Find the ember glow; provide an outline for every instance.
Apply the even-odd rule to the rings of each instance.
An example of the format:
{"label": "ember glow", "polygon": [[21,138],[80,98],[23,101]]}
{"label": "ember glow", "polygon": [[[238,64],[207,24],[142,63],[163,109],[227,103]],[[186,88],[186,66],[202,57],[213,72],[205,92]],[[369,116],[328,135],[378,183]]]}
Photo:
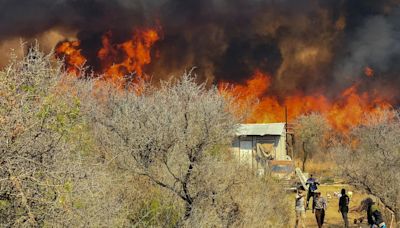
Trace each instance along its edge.
{"label": "ember glow", "polygon": [[[341,92],[336,99],[332,100],[321,94],[305,95],[300,93],[293,95],[286,96],[281,102],[277,96],[268,95],[268,91],[271,84],[271,77],[257,70],[251,78],[243,85],[233,85],[228,92],[232,96],[237,97],[237,102],[242,103],[257,99],[257,101],[250,111],[250,114],[247,120],[248,123],[285,122],[285,106],[288,111],[288,120],[292,121],[298,116],[312,112],[318,112],[325,116],[331,125],[337,130],[346,132],[349,128],[362,123],[363,115],[367,113],[376,114],[384,113],[385,110],[392,108],[391,104],[383,98],[380,98],[378,94],[370,94],[366,92],[358,92],[358,82]],[[228,83],[220,83],[219,88],[229,88]]]}

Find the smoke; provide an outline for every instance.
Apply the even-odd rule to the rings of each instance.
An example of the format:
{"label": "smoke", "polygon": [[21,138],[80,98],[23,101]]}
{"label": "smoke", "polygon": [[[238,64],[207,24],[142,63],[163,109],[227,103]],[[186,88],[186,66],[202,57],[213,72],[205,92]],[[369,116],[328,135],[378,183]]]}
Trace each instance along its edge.
{"label": "smoke", "polygon": [[377,77],[365,82],[364,89],[376,89],[387,88],[392,99],[399,99],[398,85],[399,33],[400,20],[398,8],[400,0],[242,0],[59,0],[2,0],[0,4],[0,48],[9,47],[9,41],[21,38],[26,40],[37,39],[47,46],[53,46],[55,42],[73,38],[81,40],[82,54],[88,58],[88,63],[96,70],[99,64],[95,59],[96,54],[101,45],[101,35],[109,31],[113,33],[113,41],[117,43],[130,38],[133,29],[147,27],[162,27],[162,38],[155,46],[151,65],[147,66],[146,72],[158,78],[165,78],[196,65],[198,75],[212,82],[226,81],[240,83],[249,78],[258,69],[273,76],[273,83],[269,92],[284,98],[287,94],[300,92],[306,94],[322,90],[334,97],[342,88],[363,78],[363,69],[368,66],[373,68]]}
{"label": "smoke", "polygon": [[396,85],[400,85],[400,81],[398,75],[400,69],[398,66],[398,61],[400,57],[400,9],[396,9],[392,14],[386,16],[382,15],[372,16],[366,19],[364,24],[356,30],[353,36],[352,36],[345,49],[347,53],[342,58],[338,59],[334,72],[335,78],[337,84],[345,84],[350,82],[356,76],[362,77],[363,69],[368,66],[374,69],[374,74],[380,78],[381,84],[387,81]]}

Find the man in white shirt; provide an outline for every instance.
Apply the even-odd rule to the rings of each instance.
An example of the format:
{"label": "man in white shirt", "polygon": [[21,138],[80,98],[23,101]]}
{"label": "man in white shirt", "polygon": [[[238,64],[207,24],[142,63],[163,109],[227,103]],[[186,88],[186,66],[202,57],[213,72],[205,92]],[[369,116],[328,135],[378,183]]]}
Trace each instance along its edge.
{"label": "man in white shirt", "polygon": [[295,204],[296,220],[295,228],[299,227],[299,223],[302,226],[300,227],[305,228],[305,204],[304,193],[303,189],[298,189],[295,200]]}

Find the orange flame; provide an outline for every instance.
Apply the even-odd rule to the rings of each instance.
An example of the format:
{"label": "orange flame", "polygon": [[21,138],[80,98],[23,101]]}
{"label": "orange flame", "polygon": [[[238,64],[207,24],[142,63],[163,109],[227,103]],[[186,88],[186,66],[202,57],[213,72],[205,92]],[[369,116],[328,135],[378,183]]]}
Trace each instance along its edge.
{"label": "orange flame", "polygon": [[[285,106],[288,110],[288,120],[292,121],[298,116],[312,112],[317,112],[325,116],[331,125],[336,129],[345,133],[350,128],[359,124],[362,122],[362,118],[365,113],[371,113],[378,114],[383,112],[391,107],[390,103],[381,98],[376,98],[365,92],[360,94],[358,91],[358,83],[344,90],[336,100],[332,101],[320,94],[310,95],[299,94],[288,96],[281,101],[276,97],[266,95],[271,84],[271,78],[267,75],[258,71],[243,85],[234,85],[232,89],[227,92],[236,97],[239,103],[243,103],[248,101],[248,99],[258,99],[258,101],[252,108],[251,113],[246,122],[251,123],[285,122]],[[226,83],[220,83],[219,88],[226,87]]]}
{"label": "orange flame", "polygon": [[65,62],[69,63],[68,64],[68,69],[67,67],[68,72],[69,72],[76,75],[79,73],[79,69],[85,64],[86,60],[81,54],[81,50],[79,49],[80,43],[79,41],[66,41],[57,46],[55,51],[57,54],[62,53],[65,59]]}
{"label": "orange flame", "polygon": [[[155,42],[156,42],[161,38],[156,29],[145,29],[141,30],[137,29],[133,34],[131,39],[115,45],[112,41],[112,33],[108,32],[102,36],[102,48],[96,53],[100,61],[101,69],[98,73],[104,75],[104,79],[112,81],[120,85],[121,78],[134,73],[138,78],[145,79],[145,76],[143,70],[144,66],[151,62],[151,49]],[[65,59],[68,71],[78,75],[79,73],[78,67],[80,67],[85,63],[86,59],[80,53],[80,41],[66,41],[59,44],[56,50],[57,56],[65,56]]]}
{"label": "orange flame", "polygon": [[[138,30],[135,32],[131,40],[129,40],[120,44],[114,45],[111,44],[111,32],[105,34],[102,39],[103,48],[99,49],[98,56],[102,61],[104,72],[107,77],[121,77],[127,74],[134,72],[139,76],[143,76],[143,67],[151,62],[150,50],[154,43],[160,39],[159,35],[156,31],[151,29],[147,29],[142,31]],[[125,58],[121,61],[117,61],[121,53]]]}

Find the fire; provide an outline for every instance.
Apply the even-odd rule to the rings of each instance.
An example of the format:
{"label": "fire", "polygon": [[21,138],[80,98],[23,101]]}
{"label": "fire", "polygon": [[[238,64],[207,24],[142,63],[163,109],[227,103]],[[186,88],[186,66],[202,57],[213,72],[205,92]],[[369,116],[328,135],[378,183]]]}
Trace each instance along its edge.
{"label": "fire", "polygon": [[[361,123],[362,117],[365,113],[379,113],[391,107],[389,103],[375,94],[370,94],[366,92],[359,92],[357,83],[342,91],[340,95],[333,100],[321,94],[316,94],[307,95],[300,92],[296,94],[289,95],[282,99],[275,96],[269,95],[269,89],[272,83],[271,77],[258,70],[256,70],[253,76],[243,85],[234,85],[227,91],[227,95],[236,97],[239,104],[243,109],[247,109],[248,104],[253,104],[247,122],[251,123],[274,122],[281,122],[285,121],[285,107],[288,111],[288,120],[291,121],[300,115],[312,112],[318,112],[325,116],[334,128],[342,131],[346,131],[351,127]],[[130,39],[123,42],[117,43],[113,40],[113,35],[110,31],[103,35],[101,41],[101,47],[96,52],[100,69],[97,73],[101,75],[106,81],[110,81],[119,86],[125,86],[127,81],[134,82],[137,90],[140,94],[140,82],[147,79],[147,77],[144,71],[145,66],[151,63],[151,50],[154,45],[160,38],[158,30],[149,28],[147,29],[135,29]],[[75,75],[79,76],[80,71],[86,62],[86,58],[81,52],[81,45],[80,41],[66,41],[60,43],[56,48],[57,55],[64,57],[68,71]],[[311,49],[299,56],[302,58],[308,58],[315,55],[315,50]],[[374,73],[373,68],[367,67],[364,70],[365,75],[369,77],[373,77]],[[220,83],[220,87],[226,87],[227,83]],[[250,102],[255,100],[259,102]]]}
{"label": "fire", "polygon": [[366,92],[358,93],[357,89],[358,85],[356,84],[343,91],[339,100],[333,103],[329,109],[327,110],[325,114],[330,122],[336,129],[343,130],[348,130],[350,127],[358,125],[362,123],[364,114],[370,113],[371,114],[379,114],[384,112],[392,107],[389,102],[384,99],[380,98],[375,94],[372,95]]}
{"label": "fire", "polygon": [[62,53],[65,58],[65,62],[68,63],[68,69],[67,67],[68,72],[72,73],[76,75],[79,73],[79,69],[85,64],[86,60],[82,55],[81,53],[81,49],[79,49],[80,43],[79,41],[73,41],[69,42],[67,41],[60,44],[56,47],[56,53]]}
{"label": "fire", "polygon": [[[260,71],[257,70],[254,74],[250,80],[246,81],[246,85],[237,85],[233,87],[232,87],[230,91],[235,94],[241,99],[254,99],[263,96],[264,92],[268,90],[268,89],[271,84],[271,79],[265,75]],[[219,86],[223,86],[228,85],[230,84],[226,84],[224,83]]]}
{"label": "fire", "polygon": [[[131,40],[129,40],[120,44],[112,45],[111,39],[112,35],[110,32],[105,34],[102,39],[103,48],[100,49],[97,55],[101,61],[103,65],[104,73],[107,77],[117,77],[119,78],[130,73],[134,72],[139,76],[143,76],[143,67],[151,62],[150,50],[154,43],[159,40],[159,36],[156,31],[151,29],[146,30],[142,31],[139,30],[135,32]],[[126,56],[121,61],[117,61],[120,55]]]}
{"label": "fire", "polygon": [[[124,76],[135,74],[137,78],[145,79],[145,76],[143,68],[151,62],[151,47],[161,38],[156,29],[146,29],[140,30],[138,29],[133,32],[131,39],[128,40],[121,43],[114,43],[112,38],[112,33],[108,32],[102,36],[102,47],[97,51],[97,56],[101,66],[100,72],[95,72],[104,76],[104,79],[119,83]],[[81,55],[80,42],[78,41],[64,41],[57,46],[56,50],[57,56],[64,56],[68,71],[79,76],[79,67],[82,67],[86,61],[85,57]]]}
{"label": "fire", "polygon": [[[317,112],[325,116],[331,125],[336,129],[340,131],[346,131],[351,127],[360,124],[365,113],[371,113],[378,114],[383,112],[391,107],[390,103],[381,98],[377,98],[367,92],[359,93],[357,83],[344,90],[336,100],[332,101],[323,95],[319,94],[310,95],[298,94],[288,96],[281,101],[277,97],[268,95],[268,90],[271,83],[271,77],[256,70],[254,75],[243,85],[234,85],[228,93],[233,96],[237,97],[238,103],[244,103],[251,99],[259,99],[252,108],[251,113],[247,120],[248,123],[285,122],[285,106],[288,110],[288,120],[292,121],[300,115],[312,112]],[[219,88],[226,87],[226,83],[221,83]]]}

